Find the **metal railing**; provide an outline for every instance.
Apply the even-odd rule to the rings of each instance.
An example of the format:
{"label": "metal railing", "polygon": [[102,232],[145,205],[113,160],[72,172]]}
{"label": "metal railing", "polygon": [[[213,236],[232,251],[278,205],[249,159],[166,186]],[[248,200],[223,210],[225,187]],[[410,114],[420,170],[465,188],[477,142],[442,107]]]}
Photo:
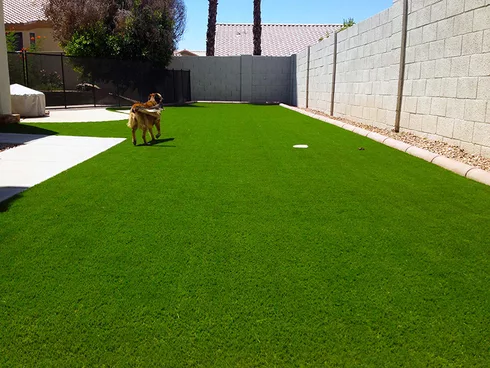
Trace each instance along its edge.
{"label": "metal railing", "polygon": [[20,84],[44,93],[46,97],[46,106],[51,107],[65,107],[86,105],[99,106],[121,106],[130,104],[124,97],[132,100],[145,101],[149,93],[157,92],[162,95],[165,103],[183,103],[191,100],[190,70],[172,70],[155,67],[148,62],[110,59],[73,57],[62,54],[22,52],[8,52],[10,84]]}

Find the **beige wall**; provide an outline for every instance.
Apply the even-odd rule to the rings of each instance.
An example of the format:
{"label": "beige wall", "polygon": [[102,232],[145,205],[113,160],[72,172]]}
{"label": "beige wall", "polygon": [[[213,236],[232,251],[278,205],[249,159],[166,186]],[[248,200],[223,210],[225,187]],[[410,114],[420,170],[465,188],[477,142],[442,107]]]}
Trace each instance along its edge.
{"label": "beige wall", "polygon": [[[3,32],[0,32],[0,114],[11,114],[11,105],[10,90],[9,77],[7,55],[5,35]],[[0,0],[0,24],[4,23],[3,4],[3,0]]]}
{"label": "beige wall", "polygon": [[12,30],[15,32],[22,32],[23,36],[23,47],[27,49],[30,47],[30,33],[34,33],[36,38],[41,37],[41,47],[40,52],[62,52],[62,50],[54,39],[53,34],[52,28],[44,24],[32,24],[32,28],[27,25],[9,25],[5,25],[5,30]]}
{"label": "beige wall", "polygon": [[34,28],[23,32],[24,48],[28,48],[30,45],[29,33],[35,33],[36,37],[41,36],[41,49],[38,51],[47,52],[62,52],[62,50],[54,39],[53,36],[53,32],[51,28]]}

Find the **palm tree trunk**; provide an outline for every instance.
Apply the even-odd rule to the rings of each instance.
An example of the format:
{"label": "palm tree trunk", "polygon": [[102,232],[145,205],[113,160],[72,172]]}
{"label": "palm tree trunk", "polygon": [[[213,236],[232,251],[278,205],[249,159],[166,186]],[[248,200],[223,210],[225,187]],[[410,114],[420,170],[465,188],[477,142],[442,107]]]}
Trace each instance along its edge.
{"label": "palm tree trunk", "polygon": [[214,56],[215,52],[215,46],[216,28],[217,12],[218,0],[209,0],[208,11],[208,24],[207,29],[206,52],[206,56]]}
{"label": "palm tree trunk", "polygon": [[254,17],[253,34],[254,46],[254,50],[253,55],[261,55],[261,35],[262,31],[261,20],[261,0],[254,0],[254,9],[253,13]]}

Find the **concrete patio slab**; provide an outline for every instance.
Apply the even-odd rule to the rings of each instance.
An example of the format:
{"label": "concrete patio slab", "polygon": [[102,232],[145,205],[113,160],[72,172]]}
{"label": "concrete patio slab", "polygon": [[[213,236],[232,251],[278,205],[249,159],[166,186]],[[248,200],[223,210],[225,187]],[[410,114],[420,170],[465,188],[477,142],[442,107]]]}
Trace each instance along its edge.
{"label": "concrete patio slab", "polygon": [[97,107],[99,108],[57,109],[49,109],[50,116],[33,118],[25,118],[21,119],[21,123],[46,123],[83,122],[100,122],[109,121],[128,120],[128,113],[108,111],[106,108]]}
{"label": "concrete patio slab", "polygon": [[0,152],[0,202],[13,196],[103,152],[125,140],[124,138],[104,138],[61,136],[49,136],[22,134],[14,134],[0,133],[0,143],[14,143],[22,145]]}

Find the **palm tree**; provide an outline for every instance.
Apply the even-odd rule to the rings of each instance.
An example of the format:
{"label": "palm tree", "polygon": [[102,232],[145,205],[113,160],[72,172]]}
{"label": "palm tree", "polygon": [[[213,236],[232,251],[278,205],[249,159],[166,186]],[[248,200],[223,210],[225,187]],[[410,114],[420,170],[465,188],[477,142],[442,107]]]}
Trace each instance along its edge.
{"label": "palm tree", "polygon": [[208,24],[207,28],[206,51],[206,56],[214,56],[215,50],[216,25],[217,14],[218,0],[209,0],[208,11]]}
{"label": "palm tree", "polygon": [[254,8],[253,12],[254,16],[253,35],[254,49],[253,55],[261,55],[261,33],[262,29],[261,22],[261,0],[254,0]]}

